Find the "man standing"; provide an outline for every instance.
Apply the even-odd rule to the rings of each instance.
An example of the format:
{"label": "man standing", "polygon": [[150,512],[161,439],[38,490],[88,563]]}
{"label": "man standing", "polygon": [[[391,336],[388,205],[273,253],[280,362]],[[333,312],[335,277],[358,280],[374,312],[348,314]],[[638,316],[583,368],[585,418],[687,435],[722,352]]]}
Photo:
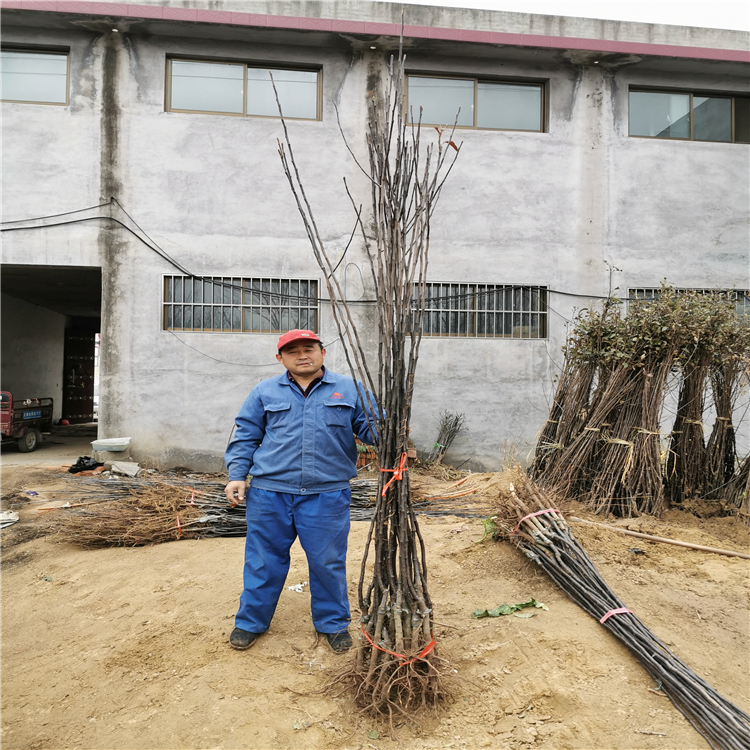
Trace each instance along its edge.
{"label": "man standing", "polygon": [[327,370],[323,364],[326,352],[316,334],[308,330],[293,330],[279,337],[276,358],[287,370],[283,374],[260,382],[250,393],[236,418],[234,433],[224,454],[230,477],[224,492],[233,506],[245,498],[247,475],[253,476],[246,500],[247,532],[243,578],[244,589],[229,642],[234,649],[247,650],[270,625],[290,564],[289,550],[297,535],[308,559],[313,624],[317,632],[324,635],[334,652],[347,651],[353,643],[347,631],[350,620],[345,565],[349,527],[350,479],[356,476],[357,453],[354,434],[369,445],[374,441],[353,379]]}

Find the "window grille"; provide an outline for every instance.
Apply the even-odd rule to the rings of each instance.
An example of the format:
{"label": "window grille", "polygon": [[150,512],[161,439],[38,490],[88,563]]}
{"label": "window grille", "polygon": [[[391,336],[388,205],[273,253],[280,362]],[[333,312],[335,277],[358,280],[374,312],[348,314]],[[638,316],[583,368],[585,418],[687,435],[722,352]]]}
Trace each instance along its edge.
{"label": "window grille", "polygon": [[196,277],[176,276],[164,276],[163,330],[242,333],[240,332],[277,333],[299,328],[318,331],[318,282],[313,280],[231,277]]}
{"label": "window grille", "polygon": [[[718,289],[696,288],[691,289],[684,288],[673,290],[676,295],[692,294],[709,295],[714,295],[719,294],[726,295],[727,299],[734,302],[738,314],[750,315],[750,290],[738,290],[730,289],[726,290]],[[661,288],[629,288],[628,293],[629,301],[640,299],[648,300],[651,299],[656,299],[660,296]]]}
{"label": "window grille", "polygon": [[[547,338],[547,288],[539,286],[457,283],[427,283],[425,291],[425,307],[422,328],[425,336],[452,337],[538,339]],[[414,295],[419,293],[417,287]]]}

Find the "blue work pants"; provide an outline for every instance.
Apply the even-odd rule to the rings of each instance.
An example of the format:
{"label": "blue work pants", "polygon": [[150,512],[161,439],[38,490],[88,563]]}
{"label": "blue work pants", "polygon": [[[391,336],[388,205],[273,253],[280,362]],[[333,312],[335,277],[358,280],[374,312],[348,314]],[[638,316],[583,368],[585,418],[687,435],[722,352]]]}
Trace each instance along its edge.
{"label": "blue work pants", "polygon": [[322,633],[336,633],[347,629],[350,621],[345,561],[350,524],[349,509],[351,498],[350,489],[314,494],[293,494],[250,488],[246,495],[247,534],[243,575],[244,588],[235,622],[236,627],[254,633],[261,633],[267,630],[274,614],[290,565],[290,547],[298,536],[308,561],[312,616],[315,629]]}

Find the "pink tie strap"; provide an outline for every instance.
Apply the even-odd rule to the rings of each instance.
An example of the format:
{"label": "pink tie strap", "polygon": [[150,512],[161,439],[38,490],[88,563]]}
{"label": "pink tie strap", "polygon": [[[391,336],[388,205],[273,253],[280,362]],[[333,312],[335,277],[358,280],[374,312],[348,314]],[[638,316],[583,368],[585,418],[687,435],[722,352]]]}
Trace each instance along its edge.
{"label": "pink tie strap", "polygon": [[609,617],[616,614],[633,613],[629,609],[625,608],[618,608],[609,611],[599,620],[600,624],[604,624]]}
{"label": "pink tie strap", "polygon": [[549,508],[532,513],[525,516],[521,519],[511,533],[514,534],[525,520],[536,516],[553,512],[561,512],[557,509],[553,508]]}

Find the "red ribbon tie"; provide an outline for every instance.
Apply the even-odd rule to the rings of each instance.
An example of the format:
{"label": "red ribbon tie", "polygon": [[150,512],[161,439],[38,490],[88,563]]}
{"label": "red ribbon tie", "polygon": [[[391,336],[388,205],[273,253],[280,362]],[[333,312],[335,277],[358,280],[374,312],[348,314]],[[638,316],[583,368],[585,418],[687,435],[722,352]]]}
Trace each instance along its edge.
{"label": "red ribbon tie", "polygon": [[433,650],[437,643],[434,638],[415,658],[408,659],[408,656],[389,650],[375,644],[366,632],[364,625],[361,625],[361,629],[363,634],[372,647],[385,653],[407,660],[399,663],[399,666],[404,666],[412,663],[417,660],[425,657]]}
{"label": "red ribbon tie", "polygon": [[400,461],[398,468],[394,469],[390,469],[378,468],[382,472],[392,472],[393,476],[383,488],[380,496],[385,497],[388,487],[395,481],[402,480],[404,471],[408,471],[407,459],[408,461],[407,453],[403,452]]}

